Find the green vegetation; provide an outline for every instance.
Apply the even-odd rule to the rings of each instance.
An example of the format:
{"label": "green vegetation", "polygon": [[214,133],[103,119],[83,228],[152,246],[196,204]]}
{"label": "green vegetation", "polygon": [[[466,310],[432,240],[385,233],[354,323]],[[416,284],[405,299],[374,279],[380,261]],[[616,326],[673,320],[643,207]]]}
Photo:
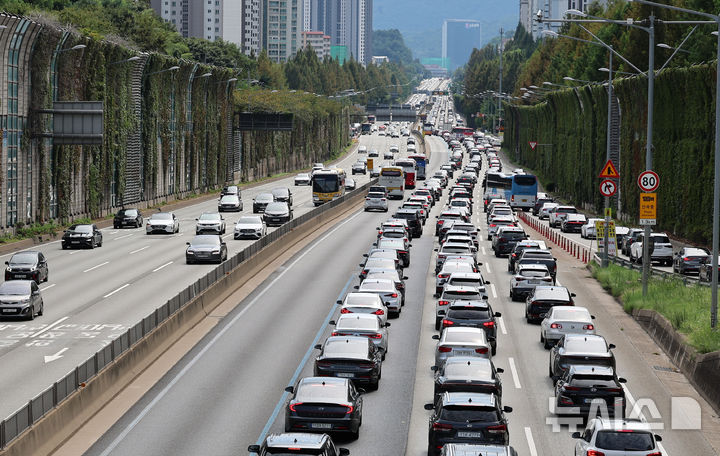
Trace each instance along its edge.
{"label": "green vegetation", "polygon": [[373,30],[373,54],[379,56],[387,56],[391,62],[406,64],[410,64],[413,60],[412,55],[412,51],[406,46],[402,35],[398,29],[391,29],[387,30]]}
{"label": "green vegetation", "polygon": [[654,277],[650,279],[648,286],[648,293],[646,297],[642,297],[642,285],[640,281],[640,272],[612,264],[603,269],[593,263],[593,275],[601,284],[604,288],[621,301],[626,312],[631,313],[635,309],[651,309],[657,311],[668,319],[675,329],[687,336],[688,343],[701,353],[707,353],[720,350],[720,332],[711,330],[710,325],[710,288],[697,285],[686,286],[681,280],[672,277],[665,279]]}

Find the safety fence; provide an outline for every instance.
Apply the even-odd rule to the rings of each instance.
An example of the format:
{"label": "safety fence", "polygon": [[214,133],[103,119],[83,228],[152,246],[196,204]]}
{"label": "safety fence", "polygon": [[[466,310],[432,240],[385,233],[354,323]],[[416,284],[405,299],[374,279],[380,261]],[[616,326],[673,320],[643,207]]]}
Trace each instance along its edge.
{"label": "safety fence", "polygon": [[347,200],[354,197],[376,183],[377,179],[373,179],[368,183],[337,199],[322,205],[286,223],[250,245],[225,261],[162,305],[59,380],[32,399],[25,405],[0,423],[0,449],[4,448],[22,433],[79,389],[115,360],[170,317],[240,265],[283,236],[303,224],[342,204]]}

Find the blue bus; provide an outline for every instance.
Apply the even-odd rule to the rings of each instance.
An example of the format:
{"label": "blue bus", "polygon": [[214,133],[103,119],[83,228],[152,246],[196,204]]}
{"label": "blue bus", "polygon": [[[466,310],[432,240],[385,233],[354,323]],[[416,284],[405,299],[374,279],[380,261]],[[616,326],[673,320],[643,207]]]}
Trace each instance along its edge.
{"label": "blue bus", "polygon": [[538,184],[536,176],[529,174],[515,174],[510,177],[512,181],[511,186],[511,194],[509,200],[510,206],[515,209],[520,209],[527,211],[534,207],[537,198]]}
{"label": "blue bus", "polygon": [[408,157],[412,159],[416,162],[417,169],[417,173],[416,180],[422,180],[426,179],[426,165],[427,159],[425,155],[418,153],[413,154],[409,154]]}

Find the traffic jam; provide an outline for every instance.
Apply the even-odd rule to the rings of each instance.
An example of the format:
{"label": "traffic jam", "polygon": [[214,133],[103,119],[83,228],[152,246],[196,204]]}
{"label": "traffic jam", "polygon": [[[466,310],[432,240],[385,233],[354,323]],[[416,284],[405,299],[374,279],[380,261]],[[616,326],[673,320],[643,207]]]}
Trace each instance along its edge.
{"label": "traffic jam", "polygon": [[[284,410],[285,434],[269,434],[261,445],[249,445],[250,453],[346,455],[350,451],[333,443],[360,438],[364,395],[382,387],[382,367],[391,348],[392,321],[402,317],[406,293],[406,270],[412,261],[412,240],[422,236],[434,236],[434,326],[432,358],[433,394],[423,406],[428,413],[427,455],[518,455],[510,443],[512,405],[503,401],[503,376],[508,368],[496,366],[492,358],[503,351],[499,335],[503,314],[496,310],[510,304],[495,295],[493,284],[483,276],[483,265],[491,256],[507,259],[507,279],[510,285],[509,302],[520,302],[524,308],[523,331],[535,332],[547,355],[547,374],[554,386],[546,392],[551,399],[549,416],[581,416],[584,430],[572,433],[575,455],[661,455],[661,438],[640,421],[627,418],[626,380],[617,372],[613,344],[605,340],[590,311],[575,301],[576,295],[562,284],[557,261],[546,242],[528,235],[515,213],[532,209],[545,195],[537,192],[537,179],[519,169],[505,175],[496,148],[500,142],[488,135],[445,132],[449,160],[433,173],[415,181],[413,160],[401,159],[381,166],[378,185],[370,187],[364,209],[388,212],[387,200],[400,193],[403,203],[377,228],[377,238],[360,261],[359,284],[336,303],[340,307],[326,341],[317,345],[312,377],[305,377],[285,390],[290,394]],[[569,454],[569,447],[556,454]]]}

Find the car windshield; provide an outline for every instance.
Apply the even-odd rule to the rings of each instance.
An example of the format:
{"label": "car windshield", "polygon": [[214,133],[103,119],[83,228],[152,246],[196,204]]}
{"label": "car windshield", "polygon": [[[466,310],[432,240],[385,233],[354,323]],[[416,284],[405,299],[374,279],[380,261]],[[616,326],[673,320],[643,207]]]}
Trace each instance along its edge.
{"label": "car windshield", "polygon": [[305,174],[301,173],[296,176],[298,178],[304,179],[308,179],[309,178],[309,174]]}
{"label": "car windshield", "polygon": [[571,385],[581,387],[590,388],[594,387],[599,388],[613,388],[618,386],[615,382],[614,377],[610,375],[591,375],[582,374],[578,375],[574,375],[571,380]]}
{"label": "car windshield", "polygon": [[274,201],[274,197],[273,194],[269,193],[262,193],[258,195],[257,195],[255,199],[256,202],[270,202]]}
{"label": "car windshield", "polygon": [[117,215],[120,217],[135,217],[139,214],[138,213],[136,209],[128,209],[124,210],[120,210]]}
{"label": "car windshield", "polygon": [[453,307],[448,310],[447,317],[449,319],[473,319],[471,320],[489,319],[490,317],[489,311],[487,308],[461,307]]}
{"label": "car windshield", "polygon": [[347,399],[347,387],[344,383],[328,382],[320,382],[318,381],[299,385],[295,399],[302,402],[345,402]]}
{"label": "car windshield", "polygon": [[523,269],[519,272],[521,276],[530,278],[531,277],[544,277],[548,275],[548,274],[547,270],[543,271],[544,270],[529,270]]}
{"label": "car windshield", "polygon": [[262,220],[260,217],[256,216],[244,216],[246,217],[241,217],[237,222],[237,224],[245,225],[246,224],[262,224]]}
{"label": "car windshield", "polygon": [[447,246],[447,245],[442,247],[441,252],[442,253],[470,253],[471,249],[467,246]]}
{"label": "car windshield", "polygon": [[588,311],[584,309],[579,308],[569,309],[561,309],[555,308],[553,312],[553,318],[557,320],[576,321],[585,321],[590,320],[590,315]]}
{"label": "car windshield", "polygon": [[478,292],[474,290],[470,291],[471,290],[463,291],[448,291],[450,290],[444,292],[441,299],[448,300],[475,300],[483,298]]}
{"label": "car windshield", "polygon": [[272,190],[272,194],[278,197],[288,197],[289,195],[289,191],[285,188],[277,188]]}
{"label": "car windshield", "polygon": [[599,431],[596,437],[596,441],[595,446],[600,449],[619,451],[648,451],[654,449],[654,443],[651,434],[647,432],[627,431]]}
{"label": "car windshield", "polygon": [[18,253],[13,255],[9,261],[10,265],[21,264],[32,264],[36,263],[38,258],[36,253]]}
{"label": "car windshield", "polygon": [[341,317],[337,324],[336,329],[341,330],[356,329],[369,330],[377,330],[379,325],[379,321],[377,317],[371,318],[343,318]]}
{"label": "car windshield", "polygon": [[378,248],[382,248],[403,249],[404,247],[404,243],[403,239],[381,239],[378,243]]}
{"label": "car windshield", "polygon": [[490,362],[474,361],[468,361],[466,362],[447,362],[444,368],[444,375],[447,377],[472,377],[477,379],[482,378],[487,378],[492,376],[492,371]]}
{"label": "car windshield", "polygon": [[391,282],[387,281],[373,281],[365,280],[360,286],[359,291],[378,291],[385,292],[394,290],[394,286]]}
{"label": "car windshield", "polygon": [[30,295],[30,285],[28,282],[20,281],[7,281],[0,284],[0,295]]}
{"label": "car windshield", "polygon": [[163,220],[172,220],[172,215],[169,213],[156,213],[150,217],[154,220],[152,221]]}
{"label": "car windshield", "polygon": [[220,215],[216,213],[204,213],[199,217],[199,221],[211,221],[215,222],[216,221],[220,221],[221,219]]}
{"label": "car windshield", "polygon": [[369,193],[368,196],[370,198],[383,198],[386,196],[382,193]]}
{"label": "car windshield", "polygon": [[607,347],[604,340],[600,338],[591,337],[589,338],[576,338],[565,341],[565,348],[567,352],[597,353],[607,353]]}
{"label": "car windshield", "polygon": [[199,235],[194,237],[191,243],[192,246],[195,247],[218,246],[220,244],[220,240],[219,236],[209,235]]}
{"label": "car windshield", "polygon": [[72,231],[80,233],[91,233],[93,230],[91,225],[74,225],[69,228],[69,231]]}
{"label": "car windshield", "polygon": [[287,212],[287,206],[285,203],[279,202],[275,202],[277,203],[270,203],[266,208],[266,213],[269,212]]}
{"label": "car windshield", "polygon": [[485,342],[484,331],[480,330],[478,332],[460,331],[455,331],[449,332],[446,330],[443,335],[443,342],[448,343],[480,344]]}
{"label": "car windshield", "polygon": [[322,455],[326,454],[323,449],[313,449],[297,448],[293,447],[292,449],[285,449],[267,448],[266,451],[267,454],[275,456],[297,456],[299,455],[303,456],[305,455],[309,456]]}
{"label": "car windshield", "polygon": [[524,239],[525,236],[523,232],[507,231],[503,231],[501,235],[501,237],[507,240],[519,240]]}
{"label": "car windshield", "polygon": [[239,200],[237,196],[230,194],[232,195],[226,195],[221,198],[221,203],[237,203]]}
{"label": "car windshield", "polygon": [[497,410],[495,408],[487,407],[478,407],[466,406],[447,406],[443,408],[440,415],[440,419],[449,421],[470,422],[496,422],[500,420]]}
{"label": "car windshield", "polygon": [[325,343],[322,354],[326,357],[350,357],[367,356],[368,352],[367,338],[349,338],[332,338]]}

